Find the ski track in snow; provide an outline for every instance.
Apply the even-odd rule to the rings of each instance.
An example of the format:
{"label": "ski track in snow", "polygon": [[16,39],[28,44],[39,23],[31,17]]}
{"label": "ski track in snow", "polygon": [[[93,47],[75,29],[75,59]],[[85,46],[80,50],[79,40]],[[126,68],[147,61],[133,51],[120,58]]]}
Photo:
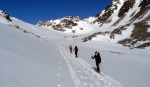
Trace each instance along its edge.
{"label": "ski track in snow", "polygon": [[123,87],[122,85],[105,74],[104,76],[104,73],[100,74],[95,71],[94,70],[92,66],[87,63],[79,57],[76,58],[76,57],[63,47],[61,46],[59,46],[59,50],[60,52],[67,64],[69,69],[69,71],[73,80],[75,84],[75,87]]}

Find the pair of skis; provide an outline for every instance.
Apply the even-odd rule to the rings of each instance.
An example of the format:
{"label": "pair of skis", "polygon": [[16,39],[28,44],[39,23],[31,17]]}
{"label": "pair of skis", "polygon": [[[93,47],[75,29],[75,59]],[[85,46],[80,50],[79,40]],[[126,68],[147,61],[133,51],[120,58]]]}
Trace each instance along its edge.
{"label": "pair of skis", "polygon": [[98,72],[97,69],[98,68],[92,67],[94,68],[94,72],[95,71],[99,74],[103,76],[106,74],[102,72]]}

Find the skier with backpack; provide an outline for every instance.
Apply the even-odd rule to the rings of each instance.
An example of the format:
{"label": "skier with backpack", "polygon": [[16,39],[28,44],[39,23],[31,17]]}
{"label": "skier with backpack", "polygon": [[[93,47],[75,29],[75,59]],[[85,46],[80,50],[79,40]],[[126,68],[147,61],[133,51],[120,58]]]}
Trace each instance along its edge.
{"label": "skier with backpack", "polygon": [[97,72],[100,73],[100,69],[99,65],[101,62],[101,58],[100,53],[96,51],[94,56],[92,56],[92,59],[95,59],[96,64],[97,68]]}
{"label": "skier with backpack", "polygon": [[78,54],[77,56],[78,51],[78,47],[76,45],[73,51],[75,51],[75,55],[77,58]]}

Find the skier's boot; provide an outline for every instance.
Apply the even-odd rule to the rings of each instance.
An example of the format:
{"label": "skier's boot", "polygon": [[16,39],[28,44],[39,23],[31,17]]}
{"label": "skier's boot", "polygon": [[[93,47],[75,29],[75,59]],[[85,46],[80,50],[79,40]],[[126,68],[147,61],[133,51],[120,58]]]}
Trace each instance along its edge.
{"label": "skier's boot", "polygon": [[100,73],[100,70],[96,71],[99,73]]}

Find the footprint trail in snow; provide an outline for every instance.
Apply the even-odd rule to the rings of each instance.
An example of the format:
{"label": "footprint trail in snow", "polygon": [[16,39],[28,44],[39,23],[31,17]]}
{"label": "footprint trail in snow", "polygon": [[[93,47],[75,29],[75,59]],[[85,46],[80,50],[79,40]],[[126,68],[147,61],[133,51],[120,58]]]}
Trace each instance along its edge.
{"label": "footprint trail in snow", "polygon": [[94,71],[93,67],[80,58],[81,57],[75,58],[74,55],[70,54],[70,52],[63,47],[61,46],[59,46],[59,50],[61,54],[66,62],[68,66],[70,74],[75,84],[75,87],[123,87],[122,85],[115,80],[114,80],[108,76],[107,75],[103,75],[99,74],[98,73]]}

